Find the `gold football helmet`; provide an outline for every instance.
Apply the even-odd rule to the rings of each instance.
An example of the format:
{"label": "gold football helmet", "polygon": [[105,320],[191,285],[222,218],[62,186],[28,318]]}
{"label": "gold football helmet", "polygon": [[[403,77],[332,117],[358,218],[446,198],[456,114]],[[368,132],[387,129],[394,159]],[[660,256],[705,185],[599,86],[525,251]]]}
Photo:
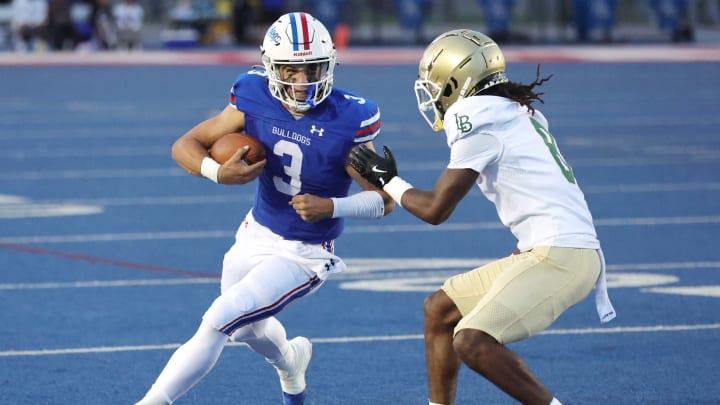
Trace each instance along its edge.
{"label": "gold football helmet", "polygon": [[419,110],[434,131],[440,131],[443,127],[442,120],[447,109],[458,100],[473,95],[498,84],[508,82],[505,59],[498,45],[489,37],[481,33],[466,29],[447,31],[435,39],[427,46],[419,64],[419,75],[414,85]]}

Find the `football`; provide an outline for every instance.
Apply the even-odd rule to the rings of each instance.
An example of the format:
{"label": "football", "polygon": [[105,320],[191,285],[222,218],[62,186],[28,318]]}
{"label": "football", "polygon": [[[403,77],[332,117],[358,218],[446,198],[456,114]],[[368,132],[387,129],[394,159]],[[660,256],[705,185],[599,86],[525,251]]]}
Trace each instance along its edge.
{"label": "football", "polygon": [[225,163],[237,150],[247,145],[251,147],[242,159],[249,164],[253,164],[265,159],[265,150],[263,145],[254,137],[246,133],[232,133],[223,136],[216,141],[212,146],[210,150],[210,154],[212,158],[221,164]]}

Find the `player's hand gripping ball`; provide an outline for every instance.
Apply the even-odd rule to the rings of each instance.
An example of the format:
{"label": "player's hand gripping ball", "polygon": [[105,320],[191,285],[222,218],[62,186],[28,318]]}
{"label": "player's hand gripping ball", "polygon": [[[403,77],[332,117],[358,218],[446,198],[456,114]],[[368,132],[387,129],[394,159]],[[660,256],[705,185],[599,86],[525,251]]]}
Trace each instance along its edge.
{"label": "player's hand gripping ball", "polygon": [[212,146],[210,150],[211,157],[219,163],[223,164],[239,150],[245,146],[249,146],[249,149],[242,159],[250,165],[265,159],[266,155],[264,146],[254,137],[246,133],[232,133],[223,136],[216,141]]}

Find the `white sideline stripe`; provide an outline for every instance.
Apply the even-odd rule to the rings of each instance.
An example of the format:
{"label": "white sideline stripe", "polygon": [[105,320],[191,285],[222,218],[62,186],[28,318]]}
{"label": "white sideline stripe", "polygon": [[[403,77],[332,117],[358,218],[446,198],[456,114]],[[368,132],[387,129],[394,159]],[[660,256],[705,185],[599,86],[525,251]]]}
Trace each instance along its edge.
{"label": "white sideline stripe", "polygon": [[[413,274],[420,275],[428,274],[420,269],[431,271],[442,269],[467,268],[493,260],[488,258],[472,258],[464,259],[442,258],[404,259],[362,259],[346,258],[349,268],[347,272],[338,274],[333,280],[341,280],[383,271],[390,272],[400,271],[407,276],[406,270],[413,269]],[[0,290],[8,291],[14,290],[82,288],[127,287],[202,284],[215,284],[219,283],[219,277],[194,277],[187,278],[146,279],[132,280],[100,280],[69,282],[21,283],[10,283],[0,284]],[[715,269],[720,268],[720,261],[714,262],[681,262],[659,263],[611,264],[606,267],[608,271],[613,272],[647,270],[655,271],[660,270]],[[715,286],[702,286],[705,290],[694,287],[665,287],[661,292],[659,288],[646,290],[653,292],[669,293],[702,294],[707,295],[710,291],[714,295],[717,290]]]}
{"label": "white sideline stripe", "polygon": [[[715,62],[720,61],[720,49],[711,45],[680,47],[672,45],[649,46],[632,44],[622,45],[605,45],[580,46],[572,45],[542,46],[526,46],[510,47],[503,52],[507,62],[558,63],[601,62],[619,63],[636,62]],[[100,52],[84,54],[80,57],[73,52],[43,53],[8,53],[0,58],[0,66],[40,66],[44,65],[91,66],[105,65],[120,66],[155,65],[161,66],[194,65],[241,65],[257,63],[260,59],[257,50],[243,49],[235,49],[230,51],[204,50],[189,52],[163,50],[159,51],[148,50],[135,53]],[[338,58],[343,64],[354,65],[370,65],[405,64],[416,65],[424,49],[420,47],[352,47],[338,51]]]}
{"label": "white sideline stripe", "polygon": [[648,292],[664,294],[677,294],[691,296],[714,297],[720,298],[720,286],[707,285],[709,286],[698,286],[676,287],[658,287],[641,289],[644,292]]}
{"label": "white sideline stripe", "polygon": [[[42,203],[65,204],[80,204],[110,206],[160,205],[186,205],[201,204],[222,203],[253,202],[255,197],[253,193],[248,194],[242,193],[243,194],[213,195],[202,195],[155,197],[133,197],[111,198],[81,199],[55,200],[32,200],[32,204]],[[0,200],[0,210],[2,210],[2,203]],[[720,183],[718,188],[720,189]]]}
{"label": "white sideline stripe", "polygon": [[[683,331],[720,329],[720,322],[711,324],[687,325],[665,325],[649,326],[602,328],[568,329],[546,330],[539,335],[576,335],[599,334],[638,333],[673,332]],[[0,357],[39,356],[104,353],[136,351],[161,350],[173,350],[179,347],[179,343],[172,344],[125,346],[109,346],[78,348],[30,350],[20,350],[0,351]],[[411,334],[409,335],[378,336],[343,337],[331,338],[310,338],[311,342],[315,344],[336,343],[350,343],[380,341],[423,340],[423,334]],[[244,344],[230,343],[229,346],[245,346]]]}
{"label": "white sideline stripe", "polygon": [[0,284],[0,290],[17,290],[40,289],[82,288],[112,287],[147,286],[170,285],[201,284],[219,284],[219,276],[217,277],[175,278],[169,279],[124,280],[103,281],[99,280],[79,282],[63,282],[41,283],[34,283]]}
{"label": "white sideline stripe", "polygon": [[126,169],[77,170],[37,171],[31,171],[12,173],[4,173],[0,178],[0,180],[11,180],[14,178],[18,180],[63,180],[86,179],[119,178],[152,177],[187,176],[187,172],[175,167],[168,167],[166,168]]}
{"label": "white sideline stripe", "polygon": [[[219,230],[208,230],[204,231],[157,232],[143,233],[115,233],[97,234],[0,237],[0,243],[9,244],[64,243],[93,242],[104,242],[150,240],[195,239],[218,238],[229,238],[234,236],[235,231]],[[344,233],[379,233],[398,232],[453,231],[464,231],[482,229],[488,230],[506,228],[500,222],[447,223],[440,226],[425,224],[348,226]],[[595,226],[627,226],[644,225],[648,226],[667,225],[714,224],[720,223],[720,216],[684,216],[678,217],[608,218],[595,220]]]}
{"label": "white sideline stripe", "polygon": [[75,158],[80,157],[84,158],[91,156],[95,158],[100,157],[127,157],[150,156],[166,156],[170,153],[168,147],[119,147],[115,146],[112,148],[55,148],[51,149],[45,148],[23,149],[5,150],[0,152],[0,157],[13,159],[33,159],[45,157],[60,158]]}
{"label": "white sideline stripe", "polygon": [[[186,172],[177,167],[161,168],[108,169],[90,170],[23,171],[19,172],[3,172],[0,176],[0,181],[35,180],[68,180],[114,178],[186,176]],[[707,164],[716,165],[720,154],[691,154],[686,156],[672,157],[656,157],[647,158],[639,157],[617,158],[580,159],[572,165],[578,167],[611,167],[660,165],[661,166],[697,164]],[[447,166],[447,161],[431,161],[415,164],[409,163],[403,166],[403,170],[408,172],[425,171],[441,171]]]}
{"label": "white sideline stripe", "polygon": [[[188,130],[183,126],[167,126],[163,125],[155,126],[145,126],[128,130],[122,129],[112,132],[102,124],[99,124],[95,127],[91,127],[73,126],[73,130],[69,132],[61,127],[46,129],[39,133],[36,128],[28,126],[20,128],[16,131],[0,133],[0,140],[15,140],[19,135],[24,140],[40,140],[49,139],[54,140],[61,139],[65,140],[78,139],[107,140],[107,139],[150,138],[155,139],[160,138],[171,139],[170,143],[176,139],[175,134],[181,134]],[[0,156],[10,156],[17,155],[15,152],[23,150],[17,149],[9,149],[1,153]],[[28,154],[34,155],[36,149],[30,150],[26,149],[23,155]],[[205,115],[209,116],[213,116],[216,112],[212,111]],[[169,154],[169,147],[165,147],[165,153]],[[109,152],[100,152],[101,156]],[[0,106],[2,106],[2,100],[0,100]]]}
{"label": "white sideline stripe", "polygon": [[[254,201],[254,193],[244,194],[212,195],[165,196],[155,197],[135,197],[80,199],[52,200],[32,200],[32,204],[54,204],[58,205],[69,204],[115,206],[148,205],[184,205],[218,203],[223,203],[243,201]],[[613,184],[589,186],[584,186],[582,191],[586,194],[597,193],[635,193],[658,192],[691,191],[709,191],[720,190],[720,182],[709,182],[707,183],[659,183],[637,184]],[[10,204],[14,202],[25,201],[24,197],[4,195],[0,194],[0,212],[5,204]],[[481,194],[472,194],[469,196],[481,197]]]}
{"label": "white sideline stripe", "polygon": [[611,264],[607,265],[607,270],[617,271],[634,270],[659,270],[682,269],[697,269],[720,268],[720,261],[705,261],[701,262],[674,262],[652,263],[626,264],[617,264],[615,265]]}
{"label": "white sideline stripe", "polygon": [[632,193],[655,192],[686,191],[699,191],[720,190],[720,183],[716,182],[709,182],[705,183],[660,183],[638,184],[627,184],[595,185],[583,186],[583,192],[587,194],[590,193]]}

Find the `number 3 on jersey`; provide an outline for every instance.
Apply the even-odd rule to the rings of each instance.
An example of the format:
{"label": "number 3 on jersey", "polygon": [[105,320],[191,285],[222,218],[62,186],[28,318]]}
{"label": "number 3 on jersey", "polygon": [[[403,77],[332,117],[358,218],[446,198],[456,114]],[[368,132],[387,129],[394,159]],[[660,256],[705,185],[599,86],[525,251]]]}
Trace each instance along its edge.
{"label": "number 3 on jersey", "polygon": [[302,151],[298,145],[288,141],[279,140],[273,148],[273,154],[280,156],[286,155],[290,156],[290,164],[284,167],[284,172],[290,178],[289,182],[278,176],[274,176],[273,181],[277,190],[288,195],[293,196],[300,192],[302,185],[301,178],[303,154]]}
{"label": "number 3 on jersey", "polygon": [[576,181],[572,169],[560,152],[554,137],[535,119],[531,117],[530,119],[534,127],[543,140],[567,181],[575,185]]}

